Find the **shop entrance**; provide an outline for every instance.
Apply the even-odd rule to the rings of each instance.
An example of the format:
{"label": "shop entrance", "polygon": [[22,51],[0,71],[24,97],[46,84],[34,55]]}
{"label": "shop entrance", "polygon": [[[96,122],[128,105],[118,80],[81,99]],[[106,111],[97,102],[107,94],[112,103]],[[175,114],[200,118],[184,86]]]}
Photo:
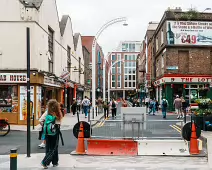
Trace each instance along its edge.
{"label": "shop entrance", "polygon": [[183,84],[174,84],[173,89],[173,98],[176,98],[177,94],[179,97],[183,96]]}

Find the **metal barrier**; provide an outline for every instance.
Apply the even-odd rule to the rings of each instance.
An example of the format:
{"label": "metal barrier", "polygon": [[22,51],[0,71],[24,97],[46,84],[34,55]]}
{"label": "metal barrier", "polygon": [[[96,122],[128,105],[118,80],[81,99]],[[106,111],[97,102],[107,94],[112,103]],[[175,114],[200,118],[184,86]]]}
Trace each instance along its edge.
{"label": "metal barrier", "polygon": [[137,140],[142,139],[182,139],[181,132],[181,130],[183,126],[183,120],[137,120],[132,118],[132,120],[90,120],[93,121],[97,122],[97,124],[92,130],[91,134],[91,138],[112,139],[133,139]]}

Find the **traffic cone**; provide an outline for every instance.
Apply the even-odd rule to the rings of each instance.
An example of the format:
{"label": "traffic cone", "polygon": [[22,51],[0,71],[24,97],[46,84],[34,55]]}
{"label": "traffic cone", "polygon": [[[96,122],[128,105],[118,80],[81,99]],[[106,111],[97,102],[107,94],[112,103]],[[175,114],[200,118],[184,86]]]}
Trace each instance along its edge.
{"label": "traffic cone", "polygon": [[80,126],[80,130],[78,134],[78,141],[76,149],[76,153],[79,154],[85,154],[85,150],[84,137],[84,132],[83,123],[81,122]]}
{"label": "traffic cone", "polygon": [[193,155],[198,155],[200,152],[198,146],[198,142],[196,132],[196,127],[193,121],[192,126],[192,130],[190,142],[190,154]]}

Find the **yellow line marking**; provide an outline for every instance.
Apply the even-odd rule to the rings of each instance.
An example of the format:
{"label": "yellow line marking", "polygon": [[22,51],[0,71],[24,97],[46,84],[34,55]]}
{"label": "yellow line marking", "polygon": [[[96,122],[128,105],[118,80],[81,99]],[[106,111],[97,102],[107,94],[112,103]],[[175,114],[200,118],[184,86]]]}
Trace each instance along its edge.
{"label": "yellow line marking", "polygon": [[177,132],[181,133],[181,131],[173,125],[170,125],[170,127],[171,127],[177,131]]}

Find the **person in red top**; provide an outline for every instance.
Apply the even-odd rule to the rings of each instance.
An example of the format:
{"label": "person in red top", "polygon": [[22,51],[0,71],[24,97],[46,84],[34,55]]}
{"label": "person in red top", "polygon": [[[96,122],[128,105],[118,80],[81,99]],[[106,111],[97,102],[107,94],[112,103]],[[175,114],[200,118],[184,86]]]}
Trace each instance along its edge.
{"label": "person in red top", "polygon": [[122,107],[127,107],[127,104],[125,100],[123,100],[122,105]]}

